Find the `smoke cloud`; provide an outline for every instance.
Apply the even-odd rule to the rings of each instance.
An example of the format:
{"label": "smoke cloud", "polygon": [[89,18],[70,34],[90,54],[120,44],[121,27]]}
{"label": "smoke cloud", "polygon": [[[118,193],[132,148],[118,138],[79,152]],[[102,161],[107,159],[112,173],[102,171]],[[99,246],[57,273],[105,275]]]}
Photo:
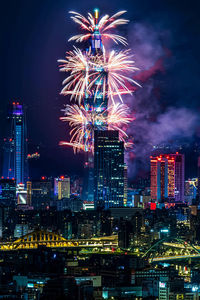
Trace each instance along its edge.
{"label": "smoke cloud", "polygon": [[[192,141],[197,130],[200,119],[197,112],[184,106],[182,108],[179,104],[181,99],[177,99],[177,103],[173,100],[174,105],[167,95],[168,87],[167,85],[169,74],[174,65],[175,59],[172,52],[169,48],[172,43],[170,33],[166,31],[162,31],[162,26],[153,28],[147,24],[141,24],[137,23],[130,26],[129,37],[129,43],[134,55],[135,63],[140,69],[134,77],[142,86],[135,91],[134,95],[125,100],[125,101],[131,108],[136,120],[131,123],[127,131],[134,141],[133,149],[126,154],[126,162],[129,166],[129,177],[132,178],[136,175],[140,175],[144,169],[149,170],[149,157],[154,149],[161,144],[176,145],[182,141]],[[172,99],[175,96],[171,95]]]}

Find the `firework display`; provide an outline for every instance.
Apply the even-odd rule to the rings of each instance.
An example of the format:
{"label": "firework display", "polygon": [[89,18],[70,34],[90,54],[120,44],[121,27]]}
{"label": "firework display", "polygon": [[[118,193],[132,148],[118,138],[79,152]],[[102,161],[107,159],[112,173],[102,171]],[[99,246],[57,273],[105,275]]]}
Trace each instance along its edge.
{"label": "firework display", "polygon": [[72,16],[71,17],[74,21],[80,25],[81,29],[83,29],[86,33],[74,36],[69,39],[69,41],[72,41],[81,42],[90,38],[94,38],[94,34],[100,34],[102,38],[107,38],[111,39],[116,43],[121,43],[127,46],[127,42],[125,38],[119,35],[108,33],[108,30],[114,28],[119,25],[127,24],[129,21],[125,19],[117,18],[119,17],[127,11],[121,11],[117,13],[110,17],[106,15],[99,19],[99,14],[98,9],[94,9],[94,18],[89,12],[87,18],[78,13],[71,11]]}
{"label": "firework display", "polygon": [[71,18],[80,26],[84,33],[79,35],[73,36],[68,40],[79,42],[89,40],[89,48],[83,51],[75,46],[73,50],[66,53],[66,58],[58,60],[61,72],[67,72],[67,76],[63,82],[63,87],[61,94],[66,95],[70,95],[70,99],[77,103],[70,105],[66,105],[65,112],[65,116],[60,119],[67,122],[72,128],[70,132],[71,138],[70,142],[61,142],[62,145],[68,145],[73,147],[75,151],[83,150],[86,151],[93,151],[94,130],[119,130],[119,138],[125,142],[125,146],[130,145],[126,141],[128,137],[125,130],[129,122],[133,120],[129,115],[127,106],[123,102],[123,94],[131,94],[134,90],[132,85],[140,85],[131,78],[132,73],[137,70],[135,63],[129,50],[114,51],[116,50],[109,51],[105,49],[103,41],[106,39],[110,39],[117,43],[127,45],[127,41],[124,37],[111,33],[112,29],[119,25],[127,24],[128,20],[119,17],[126,12],[121,11],[110,17],[106,15],[100,18],[95,8],[93,17],[89,12],[87,18],[76,12],[69,12],[72,14]]}
{"label": "firework display", "polygon": [[122,127],[126,127],[129,122],[133,120],[133,117],[129,117],[129,108],[125,105],[119,103],[115,105],[112,105],[105,111],[98,113],[94,110],[93,111],[87,110],[83,106],[73,105],[66,105],[65,112],[65,116],[60,118],[62,121],[69,122],[69,124],[72,128],[70,132],[71,138],[70,142],[62,142],[61,145],[70,145],[74,147],[74,151],[79,150],[84,150],[83,144],[87,144],[89,148],[88,151],[93,151],[93,143],[90,142],[94,140],[94,130],[104,130],[106,129],[111,130],[115,130],[119,131],[119,138],[125,142],[125,147],[128,147],[130,144],[126,142],[127,134]]}

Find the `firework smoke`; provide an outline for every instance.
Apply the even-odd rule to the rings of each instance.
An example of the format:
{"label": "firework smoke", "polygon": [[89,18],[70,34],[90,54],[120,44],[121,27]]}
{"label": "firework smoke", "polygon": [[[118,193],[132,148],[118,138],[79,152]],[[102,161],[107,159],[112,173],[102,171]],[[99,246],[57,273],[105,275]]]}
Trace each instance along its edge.
{"label": "firework smoke", "polygon": [[[163,147],[167,146],[171,148],[167,151],[175,151],[180,150],[179,146],[186,142],[191,142],[196,132],[200,120],[198,113],[186,107],[176,106],[176,104],[181,102],[179,98],[175,99],[166,99],[166,95],[162,94],[162,90],[169,90],[169,86],[165,83],[170,81],[166,79],[166,73],[170,70],[174,63],[170,50],[165,46],[169,44],[170,36],[168,32],[152,28],[143,24],[138,23],[131,26],[129,34],[131,43],[130,47],[134,49],[134,55],[138,66],[141,70],[133,78],[142,82],[142,89],[138,89],[133,95],[126,100],[131,112],[135,113],[135,119],[134,123],[130,123],[126,134],[134,137],[134,148],[128,153],[126,153],[126,160],[129,166],[129,177],[132,178],[145,170],[149,170],[149,157],[153,151],[160,147],[160,151],[164,151]],[[172,104],[168,108],[168,103]],[[176,85],[176,82],[171,83]]]}

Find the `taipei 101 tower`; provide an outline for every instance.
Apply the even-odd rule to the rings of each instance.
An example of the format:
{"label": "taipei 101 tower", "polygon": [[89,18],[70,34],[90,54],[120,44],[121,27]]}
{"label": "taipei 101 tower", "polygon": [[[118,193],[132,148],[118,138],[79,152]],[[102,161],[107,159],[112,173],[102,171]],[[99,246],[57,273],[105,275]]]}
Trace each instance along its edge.
{"label": "taipei 101 tower", "polygon": [[[95,84],[93,88],[90,92],[90,96],[85,93],[84,104],[85,110],[88,111],[96,115],[104,113],[104,117],[103,124],[100,124],[98,118],[96,122],[94,120],[94,130],[99,130],[99,126],[104,126],[104,129],[107,128],[107,124],[106,119],[107,115],[108,99],[107,95],[103,95],[103,81],[102,77],[103,77],[104,70],[101,66],[96,66],[95,70],[98,74],[100,79],[95,81]],[[88,151],[87,142],[85,144],[85,158],[84,171],[85,169],[84,180],[83,197],[90,202],[94,202],[94,157],[93,153]],[[103,46],[101,38],[101,35],[99,31],[98,24],[99,13],[98,9],[94,9],[95,23],[95,29],[93,34],[90,39],[91,49],[91,55],[94,60],[98,55],[102,55],[103,51]],[[89,140],[88,139],[87,127],[85,130],[86,137],[85,141]],[[95,75],[90,76],[90,81],[94,80]],[[94,144],[94,135],[89,138],[92,139]],[[98,88],[98,92],[96,92]],[[94,70],[91,71],[94,72]]]}
{"label": "taipei 101 tower", "polygon": [[[103,78],[105,74],[105,72],[104,68],[100,65],[94,65],[94,68],[90,71],[95,74],[90,77],[90,83],[93,79],[94,81],[94,85],[92,89],[90,89],[90,96],[88,97],[87,93],[86,93],[84,101],[85,108],[91,110],[89,111],[94,111],[95,114],[101,114],[106,112],[108,107],[108,95],[103,93],[103,85],[104,83]],[[103,53],[103,46],[98,26],[98,21],[99,13],[98,9],[95,9],[95,28],[93,33],[90,39],[91,47],[91,54],[92,60],[96,60],[99,55],[100,57]],[[97,123],[98,124],[94,124],[98,130],[99,125],[102,125]],[[96,74],[97,72],[98,74],[98,80],[95,80]],[[105,118],[105,124],[107,124],[106,121],[106,115]],[[107,86],[107,81],[106,84]]]}
{"label": "taipei 101 tower", "polygon": [[74,46],[73,50],[66,53],[66,59],[57,60],[60,64],[60,71],[70,73],[63,82],[63,87],[61,94],[70,96],[70,100],[74,100],[76,104],[70,104],[66,105],[65,116],[60,119],[67,121],[72,128],[70,132],[71,138],[70,142],[60,142],[61,145],[73,146],[74,152],[85,151],[85,168],[83,200],[93,201],[96,207],[108,208],[123,205],[124,197],[124,145],[131,145],[127,140],[128,136],[124,128],[133,120],[129,116],[129,108],[123,102],[122,95],[132,94],[131,85],[138,85],[128,73],[138,70],[135,66],[130,54],[130,50],[111,51],[107,51],[103,44],[103,40],[109,39],[118,44],[128,45],[125,37],[112,33],[112,31],[116,26],[127,24],[128,20],[120,17],[127,11],[120,11],[110,17],[107,13],[99,19],[99,11],[95,8],[94,15],[89,12],[87,17],[73,11],[70,12],[72,20],[81,27],[83,33],[71,37],[68,41],[82,42],[88,40],[88,49],[82,50]]}

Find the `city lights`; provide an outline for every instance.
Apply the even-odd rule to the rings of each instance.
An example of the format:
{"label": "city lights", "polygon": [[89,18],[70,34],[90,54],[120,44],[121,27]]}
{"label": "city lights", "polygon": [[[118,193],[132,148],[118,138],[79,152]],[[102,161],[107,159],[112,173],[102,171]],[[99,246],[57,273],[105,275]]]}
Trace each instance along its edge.
{"label": "city lights", "polygon": [[30,1],[2,1],[1,28],[1,79],[0,182],[0,299],[50,300],[122,300],[135,299],[170,300],[175,299],[200,300],[200,146],[199,81],[200,33],[199,18],[200,2],[192,0],[180,4],[178,0],[170,1],[112,1],[99,3],[99,8],[86,1],[40,1],[39,5]]}

